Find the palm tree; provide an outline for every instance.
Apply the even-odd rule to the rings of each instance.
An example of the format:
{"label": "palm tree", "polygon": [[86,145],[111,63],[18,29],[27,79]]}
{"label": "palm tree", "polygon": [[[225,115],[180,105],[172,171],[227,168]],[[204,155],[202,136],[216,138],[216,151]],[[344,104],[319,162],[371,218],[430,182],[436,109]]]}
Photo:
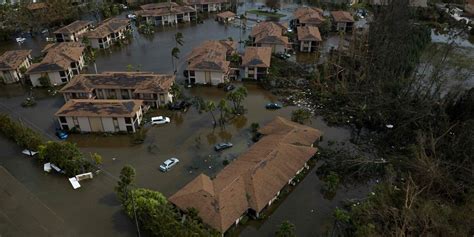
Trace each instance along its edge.
{"label": "palm tree", "polygon": [[215,109],[216,111],[216,106],[214,102],[212,101],[206,101],[204,105],[204,109],[205,111],[210,113],[213,119],[213,125],[215,129],[216,123],[217,125],[216,119],[214,113]]}
{"label": "palm tree", "polygon": [[225,124],[225,116],[230,110],[226,100],[222,98],[217,106],[218,110],[219,108],[220,113],[219,124],[222,126],[226,125]]}
{"label": "palm tree", "polygon": [[229,92],[226,97],[227,97],[227,99],[233,103],[233,107],[234,113],[238,114],[242,112],[242,108],[241,104],[242,102],[248,94],[247,90],[245,87],[241,87],[237,89],[237,90]]}
{"label": "palm tree", "polygon": [[177,72],[175,59],[179,59],[179,55],[180,51],[179,48],[175,47],[174,47],[171,52],[172,59],[172,63],[174,72],[175,75],[176,73]]}
{"label": "palm tree", "polygon": [[285,221],[283,222],[282,222],[275,234],[275,236],[280,237],[294,237],[296,236],[295,231],[295,226],[291,223],[289,221]]}
{"label": "palm tree", "polygon": [[175,47],[178,47],[178,45],[181,46],[183,46],[184,43],[183,38],[183,34],[181,32],[177,32],[174,36],[175,42]]}

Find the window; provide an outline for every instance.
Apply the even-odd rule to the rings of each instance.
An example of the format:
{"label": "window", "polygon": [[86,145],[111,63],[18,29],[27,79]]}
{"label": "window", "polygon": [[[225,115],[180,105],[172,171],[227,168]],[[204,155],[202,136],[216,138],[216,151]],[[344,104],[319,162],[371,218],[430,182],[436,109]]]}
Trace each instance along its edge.
{"label": "window", "polygon": [[61,77],[65,77],[66,75],[67,74],[63,71],[60,71],[59,73]]}
{"label": "window", "polygon": [[192,77],[196,76],[195,75],[195,71],[189,71],[189,75]]}
{"label": "window", "polygon": [[133,132],[133,127],[131,126],[127,126],[127,132]]}
{"label": "window", "polygon": [[160,101],[161,103],[165,103],[165,98],[164,94],[160,94]]}
{"label": "window", "polygon": [[132,118],[128,117],[123,118],[125,119],[125,123],[127,124],[131,124],[131,119]]}
{"label": "window", "polygon": [[61,123],[67,123],[67,121],[65,117],[64,116],[60,116],[59,119]]}

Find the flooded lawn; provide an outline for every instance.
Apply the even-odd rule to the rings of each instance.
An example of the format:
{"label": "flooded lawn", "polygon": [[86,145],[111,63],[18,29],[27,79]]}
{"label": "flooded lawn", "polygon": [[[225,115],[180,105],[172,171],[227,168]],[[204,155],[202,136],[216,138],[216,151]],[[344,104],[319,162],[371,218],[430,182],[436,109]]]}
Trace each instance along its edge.
{"label": "flooded lawn", "polygon": [[[248,96],[243,103],[247,111],[244,115],[235,117],[224,127],[213,128],[211,115],[207,113],[200,113],[193,108],[186,112],[173,112],[165,110],[158,110],[153,113],[171,117],[171,124],[156,126],[146,126],[146,138],[143,144],[133,144],[131,136],[125,135],[104,136],[100,135],[71,135],[69,141],[77,143],[86,156],[90,153],[97,152],[103,156],[103,172],[91,181],[84,183],[81,189],[73,190],[65,177],[44,173],[36,163],[20,155],[20,149],[14,144],[0,137],[0,163],[35,196],[54,213],[62,219],[68,236],[135,236],[135,227],[122,211],[113,191],[121,168],[128,163],[137,170],[137,186],[157,190],[168,196],[175,192],[199,174],[203,172],[212,177],[223,168],[223,161],[235,159],[252,144],[249,129],[251,123],[263,125],[278,115],[289,119],[295,107],[288,107],[275,111],[271,111],[264,109],[265,103],[278,101],[278,98],[253,83],[235,83],[248,89]],[[130,45],[101,52],[96,61],[98,72],[127,70],[127,65],[133,65],[135,69],[164,73],[172,73],[171,48],[175,47],[173,36],[178,31],[183,33],[185,43],[181,48],[178,71],[182,71],[186,55],[201,42],[211,39],[226,39],[230,37],[237,41],[247,37],[249,30],[245,32],[234,26],[221,25],[210,18],[202,24],[191,24],[165,28],[157,28],[157,33],[152,37],[140,36],[136,31]],[[321,184],[313,169],[304,181],[288,196],[268,219],[257,226],[253,225],[246,226],[241,232],[241,236],[272,236],[277,225],[284,219],[296,223],[298,236],[311,236],[320,234],[330,218],[332,208],[344,199],[358,197],[367,191],[363,188],[349,188],[340,191],[333,201],[325,200],[319,192]],[[24,123],[43,132],[48,139],[54,139],[55,120],[53,114],[65,103],[60,95],[48,96],[44,91],[34,90],[38,104],[30,109],[19,106],[29,93],[29,89],[23,89],[20,85],[0,86],[0,111],[21,119]],[[329,127],[319,118],[313,120],[310,125],[323,131],[325,140],[348,141],[351,134],[345,129]],[[185,94],[191,97],[199,96],[207,100],[218,101],[226,96],[222,89],[207,87],[185,88]],[[23,45],[1,45],[0,50],[23,48],[41,49],[45,42],[29,40]],[[176,157],[182,161],[168,173],[159,172],[158,167],[165,159]],[[223,141],[233,142],[234,147],[219,153],[213,150],[214,144]],[[239,11],[254,8],[256,3],[247,3]],[[289,4],[283,6],[289,14],[295,5]],[[94,72],[94,67],[89,65],[88,72]],[[180,72],[177,80],[182,80]]]}

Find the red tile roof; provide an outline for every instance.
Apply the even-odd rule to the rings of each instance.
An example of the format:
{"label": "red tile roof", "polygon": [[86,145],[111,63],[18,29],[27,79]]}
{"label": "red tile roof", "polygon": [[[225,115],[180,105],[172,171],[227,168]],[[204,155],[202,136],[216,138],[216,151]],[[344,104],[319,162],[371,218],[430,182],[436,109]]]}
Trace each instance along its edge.
{"label": "red tile roof", "polygon": [[352,16],[350,12],[344,11],[332,11],[331,14],[335,22],[354,22],[354,18]]}
{"label": "red tile roof", "polygon": [[297,27],[297,37],[299,41],[322,41],[322,39],[320,33],[319,28],[314,26],[303,26],[301,27]]}
{"label": "red tile roof", "polygon": [[248,208],[260,212],[295,175],[316,152],[316,148],[312,147],[313,143],[320,139],[321,133],[316,129],[294,123],[280,117],[279,116],[260,130],[264,137],[247,151],[217,174],[216,178],[212,180],[204,174],[198,176],[184,187],[169,198],[169,201],[181,209],[195,208],[204,222],[222,233],[232,226],[238,218],[245,214]]}

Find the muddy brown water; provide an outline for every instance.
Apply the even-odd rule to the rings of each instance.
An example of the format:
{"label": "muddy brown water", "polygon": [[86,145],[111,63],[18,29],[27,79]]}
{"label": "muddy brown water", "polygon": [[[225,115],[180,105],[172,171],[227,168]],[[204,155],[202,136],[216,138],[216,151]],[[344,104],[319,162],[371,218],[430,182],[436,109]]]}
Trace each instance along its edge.
{"label": "muddy brown water", "polygon": [[[113,191],[121,168],[128,163],[137,170],[137,186],[157,190],[168,196],[175,192],[199,174],[204,173],[213,176],[223,168],[222,161],[235,159],[251,145],[250,124],[256,122],[263,125],[278,115],[289,119],[295,107],[288,107],[275,111],[265,110],[264,105],[269,102],[276,102],[278,98],[253,83],[235,84],[247,87],[249,95],[244,102],[247,112],[243,115],[235,118],[223,128],[219,127],[213,129],[211,115],[207,113],[200,113],[193,108],[184,113],[159,110],[154,113],[172,117],[169,125],[148,127],[144,144],[132,145],[130,136],[116,135],[107,137],[99,135],[71,135],[69,141],[77,143],[87,157],[89,153],[98,152],[103,156],[103,172],[91,181],[81,183],[82,187],[74,191],[65,177],[44,173],[39,164],[21,155],[21,149],[11,142],[0,137],[0,165],[5,167],[25,188],[62,220],[65,236],[135,236],[135,225],[122,211]],[[185,43],[182,47],[178,65],[181,70],[186,56],[197,44],[209,39],[224,39],[230,37],[236,40],[250,32],[241,32],[236,26],[225,26],[210,19],[201,24],[181,25],[177,27],[159,28],[153,37],[144,37],[135,32],[131,44],[124,47],[104,51],[99,54],[96,63],[99,72],[125,70],[130,63],[141,70],[168,73],[172,71],[170,51],[175,46],[173,35],[178,31],[183,33]],[[325,200],[319,192],[321,183],[313,170],[265,221],[258,224],[245,226],[242,231],[232,235],[253,236],[272,236],[278,224],[285,219],[295,223],[298,236],[311,236],[320,235],[331,222],[331,211],[341,200],[363,196],[367,191],[366,186],[341,189],[333,200]],[[52,115],[65,103],[60,95],[48,96],[44,91],[34,90],[38,105],[32,108],[22,108],[20,105],[30,91],[17,85],[0,86],[0,112],[6,112],[30,126],[44,133],[48,139],[54,139],[55,120]],[[319,118],[314,118],[309,125],[324,131],[324,140],[349,141],[350,133],[347,129],[329,127]],[[185,93],[190,96],[200,96],[207,100],[218,101],[226,95],[221,89],[206,87],[185,88]],[[29,39],[22,46],[14,43],[0,45],[0,51],[17,48],[32,48],[36,55],[44,44],[42,37],[35,39]],[[182,161],[168,173],[159,172],[158,167],[162,162],[171,157],[177,157]],[[218,153],[212,149],[214,144],[221,141],[231,141],[235,147]],[[0,225],[0,235],[7,232],[9,225]],[[256,7],[255,3],[243,4],[250,9]],[[286,8],[289,13],[294,5],[289,4]],[[94,73],[94,68],[91,64],[87,70]],[[22,221],[21,217],[15,220]],[[23,221],[30,220],[25,217]]]}

